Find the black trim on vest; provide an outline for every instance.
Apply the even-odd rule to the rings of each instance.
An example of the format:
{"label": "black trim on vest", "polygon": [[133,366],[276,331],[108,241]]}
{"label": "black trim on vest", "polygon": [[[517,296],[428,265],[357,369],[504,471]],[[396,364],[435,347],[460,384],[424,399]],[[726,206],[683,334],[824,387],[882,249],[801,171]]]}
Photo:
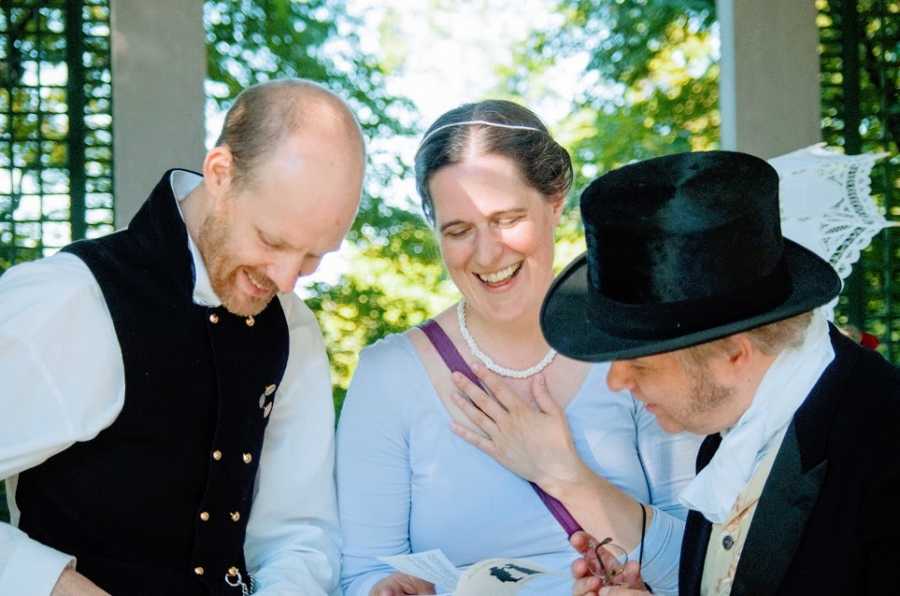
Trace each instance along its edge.
{"label": "black trim on vest", "polygon": [[21,513],[20,528],[38,541],[78,557],[78,570],[112,594],[240,594],[240,588],[229,587],[239,576],[249,583],[243,548],[265,429],[287,361],[289,346],[287,323],[278,299],[274,299],[259,315],[250,319],[193,303],[194,272],[186,231],[171,190],[171,170],[165,174],[127,229],[99,239],[76,242],[62,250],[82,258],[94,275],[106,300],[122,353],[126,390],[123,408],[114,422],[91,440],[78,443],[20,475],[16,498]]}

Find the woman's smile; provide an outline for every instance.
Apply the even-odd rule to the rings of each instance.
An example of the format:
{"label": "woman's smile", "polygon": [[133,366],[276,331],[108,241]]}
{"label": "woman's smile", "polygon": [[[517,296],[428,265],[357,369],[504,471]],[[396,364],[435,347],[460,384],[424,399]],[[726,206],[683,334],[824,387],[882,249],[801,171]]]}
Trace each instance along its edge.
{"label": "woman's smile", "polygon": [[488,273],[474,273],[475,277],[489,290],[504,290],[512,285],[514,279],[522,269],[523,261],[520,261],[502,269]]}

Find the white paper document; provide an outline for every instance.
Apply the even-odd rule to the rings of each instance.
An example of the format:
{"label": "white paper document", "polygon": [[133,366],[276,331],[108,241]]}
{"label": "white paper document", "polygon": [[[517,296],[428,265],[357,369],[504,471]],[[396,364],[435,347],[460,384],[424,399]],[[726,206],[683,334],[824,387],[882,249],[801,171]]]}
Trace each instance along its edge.
{"label": "white paper document", "polygon": [[443,587],[454,589],[461,576],[460,571],[453,565],[442,551],[438,549],[406,555],[401,555],[378,557],[379,560],[406,574],[414,576]]}
{"label": "white paper document", "polygon": [[[514,596],[526,584],[537,577],[547,574],[557,575],[527,560],[507,559],[492,559],[480,561],[464,571],[455,567],[441,550],[436,549],[419,553],[382,557],[378,559],[402,572],[425,580],[443,588],[452,590],[452,596]],[[438,596],[451,596],[450,593]]]}

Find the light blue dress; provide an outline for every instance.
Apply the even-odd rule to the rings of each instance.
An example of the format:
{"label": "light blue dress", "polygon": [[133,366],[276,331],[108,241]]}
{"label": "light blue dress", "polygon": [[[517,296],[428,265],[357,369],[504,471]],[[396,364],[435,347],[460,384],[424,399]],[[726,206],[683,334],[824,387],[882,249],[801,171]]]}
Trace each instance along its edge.
{"label": "light blue dress", "polygon": [[[433,387],[413,344],[405,335],[392,335],[363,350],[343,408],[337,435],[337,483],[343,539],[341,583],[346,596],[367,596],[375,583],[393,571],[375,557],[441,549],[456,566],[462,567],[490,557],[525,558],[560,573],[530,582],[522,594],[570,595],[573,587],[569,567],[578,554],[569,545],[564,531],[525,481],[452,433],[449,415]],[[687,511],[677,502],[677,493],[694,476],[694,461],[701,438],[689,434],[667,435],[658,426],[653,415],[627,393],[612,393],[605,383],[608,364],[593,365],[582,386],[565,410],[579,455],[591,469],[634,498],[652,505],[656,512],[645,536],[643,576],[657,594],[676,594],[680,545]],[[448,591],[448,586],[438,586],[437,592]]]}

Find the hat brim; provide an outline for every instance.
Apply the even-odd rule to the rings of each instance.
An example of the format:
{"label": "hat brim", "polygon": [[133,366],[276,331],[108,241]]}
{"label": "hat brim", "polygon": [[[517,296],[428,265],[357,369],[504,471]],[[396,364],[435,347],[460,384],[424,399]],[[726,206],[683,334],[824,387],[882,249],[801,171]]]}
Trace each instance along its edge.
{"label": "hat brim", "polygon": [[[542,331],[548,343],[560,353],[577,360],[600,362],[641,357],[686,348],[784,319],[811,310],[828,302],[840,292],[841,281],[834,269],[825,261],[807,249],[792,241],[784,238],[784,259],[787,272],[792,282],[791,292],[782,302],[759,314],[675,337],[654,339],[626,337],[624,333],[613,333],[609,329],[622,329],[622,322],[635,315],[633,309],[626,310],[617,302],[589,293],[586,253],[578,257],[554,280],[541,308],[540,321]],[[616,323],[605,326],[604,321]]]}

